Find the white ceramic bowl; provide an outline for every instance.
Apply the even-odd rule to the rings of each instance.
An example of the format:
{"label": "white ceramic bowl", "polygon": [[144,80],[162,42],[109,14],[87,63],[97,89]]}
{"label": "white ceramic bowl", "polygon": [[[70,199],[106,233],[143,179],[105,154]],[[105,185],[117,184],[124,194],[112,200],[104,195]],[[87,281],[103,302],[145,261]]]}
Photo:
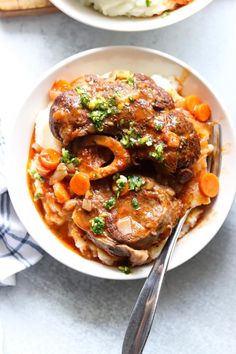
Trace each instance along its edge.
{"label": "white ceramic bowl", "polygon": [[83,73],[95,73],[102,74],[115,69],[124,69],[151,75],[155,73],[165,76],[174,75],[183,79],[183,91],[184,95],[195,94],[200,97],[211,106],[214,118],[220,121],[223,129],[223,144],[228,147],[223,154],[222,167],[220,177],[220,192],[215,202],[203,219],[191,232],[178,242],[168,269],[175,268],[197,254],[213,238],[226,218],[232,204],[236,188],[236,169],[231,167],[235,165],[236,157],[236,148],[232,125],[221,104],[208,84],[191,68],[182,62],[168,55],[149,49],[133,47],[109,47],[105,48],[94,49],[77,54],[61,62],[48,71],[34,87],[19,113],[14,125],[11,138],[8,144],[7,171],[8,188],[12,202],[19,217],[28,231],[44,250],[64,264],[81,272],[102,278],[119,279],[135,279],[147,277],[152,265],[147,265],[134,269],[133,273],[127,276],[116,269],[105,266],[96,262],[85,259],[67,248],[54,236],[46,226],[39,215],[29,195],[26,178],[26,168],[30,142],[36,113],[48,105],[48,90],[53,82],[58,79],[64,79],[71,80]]}
{"label": "white ceramic bowl", "polygon": [[118,17],[111,17],[105,16],[91,8],[83,5],[77,0],[51,0],[51,2],[63,12],[74,19],[78,21],[97,28],[122,32],[123,31],[134,32],[143,31],[161,28],[178,22],[189,17],[202,9],[207,5],[214,0],[195,0],[189,4],[171,12],[169,16],[164,17],[158,16],[154,16],[150,18]]}

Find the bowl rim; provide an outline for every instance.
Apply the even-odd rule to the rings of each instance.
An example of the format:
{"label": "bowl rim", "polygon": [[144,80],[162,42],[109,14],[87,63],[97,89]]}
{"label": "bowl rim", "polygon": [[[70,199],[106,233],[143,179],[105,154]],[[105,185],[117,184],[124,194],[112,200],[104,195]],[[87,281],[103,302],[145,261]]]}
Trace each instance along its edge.
{"label": "bowl rim", "polygon": [[[181,66],[182,68],[187,70],[203,83],[211,93],[222,110],[229,126],[234,140],[232,141],[235,152],[236,150],[236,136],[233,124],[231,119],[216,95],[215,92],[202,76],[183,61],[173,56],[163,52],[143,47],[131,46],[108,46],[106,47],[95,48],[77,53],[61,61],[50,68],[41,76],[31,88],[29,93],[23,102],[13,122],[11,131],[7,138],[6,145],[6,173],[8,186],[8,190],[12,204],[20,220],[24,220],[23,214],[18,204],[17,198],[14,194],[14,185],[12,182],[8,182],[13,180],[10,176],[12,172],[11,167],[11,163],[9,158],[11,154],[11,146],[14,139],[14,127],[18,118],[29,100],[32,94],[42,82],[59,69],[64,67],[68,64],[88,55],[111,50],[134,50],[147,53],[150,53],[166,59]],[[229,212],[232,206],[236,192],[236,179],[232,190],[231,188],[231,195],[228,204],[228,210],[220,220],[213,224],[211,232],[211,235],[204,244],[196,248],[190,253],[186,255],[176,264],[169,264],[168,270],[173,269],[183,264],[192,258],[205,248],[207,244],[211,241],[219,230],[226,219]],[[41,243],[42,242],[36,238],[35,239],[40,246],[44,250],[61,263],[82,273],[105,279],[122,280],[135,280],[144,278],[149,274],[137,274],[132,277],[128,277],[122,273],[119,274],[114,277],[106,276],[99,274],[95,274],[89,271],[77,268],[68,263],[66,259],[62,259],[59,255],[55,254]],[[23,225],[25,225],[24,221],[22,221]]]}
{"label": "bowl rim", "polygon": [[[118,22],[117,18],[121,19],[123,18],[128,19],[124,16],[120,16],[112,17],[106,16],[95,10],[91,9],[99,15],[104,17],[104,21],[99,21],[95,23],[94,19],[88,15],[82,14],[78,11],[69,10],[66,4],[66,0],[51,0],[54,6],[55,6],[61,11],[73,19],[89,26],[105,30],[113,31],[118,32],[142,32],[166,27],[184,20],[200,11],[210,4],[214,0],[204,0],[206,1],[201,3],[197,1],[199,0],[194,0],[193,5],[189,4],[185,5],[183,8],[190,5],[190,10],[181,11],[182,8],[172,11],[180,11],[175,16],[165,17],[161,18],[161,16],[143,18],[136,18],[130,17],[131,21],[127,20],[127,24],[123,23],[121,27],[119,20]],[[145,28],[142,27],[138,21],[141,19],[145,24]],[[114,25],[116,21],[117,24],[113,26],[109,26],[109,22],[114,20]],[[87,5],[80,4],[80,6],[85,6]],[[106,21],[108,17],[109,21]]]}

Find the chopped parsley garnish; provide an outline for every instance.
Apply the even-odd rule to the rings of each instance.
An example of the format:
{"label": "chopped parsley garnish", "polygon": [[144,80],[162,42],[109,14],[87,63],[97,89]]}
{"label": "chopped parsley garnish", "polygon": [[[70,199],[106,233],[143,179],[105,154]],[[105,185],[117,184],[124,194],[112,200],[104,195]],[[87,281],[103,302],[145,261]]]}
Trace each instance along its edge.
{"label": "chopped parsley garnish", "polygon": [[116,106],[117,103],[115,98],[116,97],[112,96],[108,99],[108,105],[109,107],[114,106]]}
{"label": "chopped parsley garnish", "polygon": [[139,132],[137,131],[135,127],[133,127],[134,122],[131,121],[129,124],[130,128],[128,129],[123,129],[123,133],[124,133],[121,139],[120,140],[121,144],[126,148],[131,148],[135,146],[144,145],[151,146],[153,143],[152,139],[150,136],[146,135],[142,137],[141,136]]}
{"label": "chopped parsley garnish", "polygon": [[149,7],[152,5],[152,0],[146,0],[146,6]]}
{"label": "chopped parsley garnish", "polygon": [[127,266],[119,266],[118,269],[122,272],[128,275],[129,274],[131,273],[131,268]]}
{"label": "chopped parsley garnish", "polygon": [[135,100],[133,97],[129,96],[128,98],[131,103],[133,103]]}
{"label": "chopped parsley garnish", "polygon": [[149,156],[155,158],[157,161],[162,162],[164,159],[164,152],[165,144],[163,143],[161,143],[157,145],[156,144],[155,151],[149,152]]}
{"label": "chopped parsley garnish", "polygon": [[120,194],[124,189],[127,183],[127,178],[125,176],[121,175],[116,179],[116,181],[117,189],[115,193],[116,193],[116,197],[118,198]]}
{"label": "chopped parsley garnish", "polygon": [[88,108],[92,111],[97,110],[101,110],[103,111],[107,109],[108,107],[108,105],[106,99],[103,97],[98,97],[100,98],[92,99],[90,100],[88,106]]}
{"label": "chopped parsley garnish", "polygon": [[86,93],[82,93],[82,95],[80,97],[80,102],[83,108],[88,108],[90,102],[90,98],[88,94]]}
{"label": "chopped parsley garnish", "polygon": [[28,171],[31,177],[36,180],[43,182],[44,180],[42,176],[38,173],[36,169],[29,169]]}
{"label": "chopped parsley garnish", "polygon": [[95,110],[96,111],[92,111],[89,116],[93,123],[96,130],[101,132],[102,130],[103,132],[103,121],[107,116],[106,112],[105,111]]}
{"label": "chopped parsley garnish", "polygon": [[91,228],[91,229],[94,233],[99,235],[103,233],[105,228],[105,221],[103,217],[101,216],[97,216],[99,217],[94,217],[94,218],[90,220]]}
{"label": "chopped parsley garnish", "polygon": [[[134,146],[137,142],[139,138],[139,134],[136,130],[136,129],[132,127],[132,124],[130,124],[131,128],[129,129],[124,129],[123,132],[125,133],[122,137],[120,141],[123,146],[127,148],[130,148]],[[131,121],[130,123],[132,123]]]}
{"label": "chopped parsley garnish", "polygon": [[157,131],[161,131],[163,129],[164,125],[165,124],[161,121],[157,120],[155,122],[155,128]]}
{"label": "chopped parsley garnish", "polygon": [[133,75],[129,75],[127,78],[127,83],[131,86],[133,86],[135,81],[135,80]]}
{"label": "chopped parsley garnish", "polygon": [[109,210],[110,210],[115,206],[116,202],[116,198],[114,196],[110,198],[109,199],[109,200],[103,204],[106,209]]}
{"label": "chopped parsley garnish", "polygon": [[75,89],[77,93],[77,94],[81,95],[86,92],[84,88],[85,87],[80,86],[82,85],[77,85],[75,88]]}
{"label": "chopped parsley garnish", "polygon": [[103,129],[103,123],[104,119],[113,114],[116,114],[120,112],[118,108],[117,109],[117,104],[116,100],[114,96],[112,96],[107,99],[103,97],[101,97],[91,98],[88,93],[84,92],[81,87],[77,86],[76,90],[77,92],[80,96],[80,102],[82,107],[87,109],[90,111],[89,116],[92,121],[94,125],[95,129],[101,132]]}
{"label": "chopped parsley garnish", "polygon": [[34,201],[38,201],[42,196],[42,193],[40,193],[36,192],[34,195]]}
{"label": "chopped parsley garnish", "polygon": [[141,188],[145,183],[145,181],[141,178],[143,177],[132,175],[130,176],[128,176],[128,180],[129,190],[133,190],[136,191],[140,190]]}
{"label": "chopped parsley garnish", "polygon": [[163,18],[164,18],[170,15],[170,12],[167,11],[165,12],[160,16]]}
{"label": "chopped parsley garnish", "polygon": [[131,204],[133,208],[133,209],[137,210],[141,207],[140,206],[138,202],[137,198],[133,198],[131,202]]}
{"label": "chopped parsley garnish", "polygon": [[148,146],[152,146],[153,142],[152,138],[148,136],[145,136],[143,137],[138,140],[138,144],[140,145],[144,145],[144,144]]}
{"label": "chopped parsley garnish", "polygon": [[71,163],[75,165],[79,165],[80,161],[80,159],[76,157],[67,150],[63,148],[62,151],[62,153],[61,162],[67,164],[71,164]]}

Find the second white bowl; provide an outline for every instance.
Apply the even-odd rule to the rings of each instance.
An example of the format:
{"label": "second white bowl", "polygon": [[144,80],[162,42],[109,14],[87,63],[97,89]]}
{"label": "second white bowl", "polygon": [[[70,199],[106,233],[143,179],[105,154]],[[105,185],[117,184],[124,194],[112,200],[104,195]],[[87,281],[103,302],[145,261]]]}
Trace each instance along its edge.
{"label": "second white bowl", "polygon": [[171,12],[169,16],[155,16],[148,18],[120,17],[109,17],[102,14],[96,11],[92,8],[82,5],[79,0],[51,0],[51,2],[63,12],[72,18],[78,21],[94,27],[109,30],[121,32],[134,32],[150,30],[165,27],[178,22],[187,18],[201,10],[211,2],[214,0],[195,0],[187,5],[180,8]]}

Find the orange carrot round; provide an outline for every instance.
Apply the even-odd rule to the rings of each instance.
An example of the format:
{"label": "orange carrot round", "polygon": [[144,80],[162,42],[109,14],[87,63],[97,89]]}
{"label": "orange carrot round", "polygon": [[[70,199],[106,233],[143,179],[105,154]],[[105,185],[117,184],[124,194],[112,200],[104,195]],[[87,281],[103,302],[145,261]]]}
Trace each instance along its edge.
{"label": "orange carrot round", "polygon": [[49,91],[49,96],[50,100],[55,100],[57,96],[58,96],[63,92],[71,89],[72,88],[70,84],[65,80],[59,80],[54,82],[50,90]]}
{"label": "orange carrot round", "polygon": [[201,103],[203,104],[196,105],[194,108],[193,113],[196,119],[201,122],[205,122],[209,119],[211,115],[211,111],[209,105],[205,103]]}
{"label": "orange carrot round", "polygon": [[70,195],[66,188],[64,184],[60,182],[58,182],[53,185],[54,194],[58,202],[59,203],[63,204],[70,199]]}
{"label": "orange carrot round", "polygon": [[199,182],[199,187],[201,192],[206,196],[212,198],[216,196],[219,192],[219,180],[217,176],[215,174],[206,172],[200,175]]}
{"label": "orange carrot round", "polygon": [[60,163],[61,157],[60,153],[53,149],[43,149],[40,154],[39,156],[39,160],[42,166],[52,171],[53,170],[55,170],[59,163]]}
{"label": "orange carrot round", "polygon": [[199,105],[201,102],[200,98],[196,97],[198,96],[190,95],[185,98],[185,106],[188,111],[193,114],[194,112],[194,110],[195,106]]}
{"label": "orange carrot round", "polygon": [[90,188],[90,183],[89,176],[86,174],[82,172],[78,172],[71,178],[70,183],[70,188],[72,191],[73,192],[78,195],[81,196],[85,195],[86,193]]}

